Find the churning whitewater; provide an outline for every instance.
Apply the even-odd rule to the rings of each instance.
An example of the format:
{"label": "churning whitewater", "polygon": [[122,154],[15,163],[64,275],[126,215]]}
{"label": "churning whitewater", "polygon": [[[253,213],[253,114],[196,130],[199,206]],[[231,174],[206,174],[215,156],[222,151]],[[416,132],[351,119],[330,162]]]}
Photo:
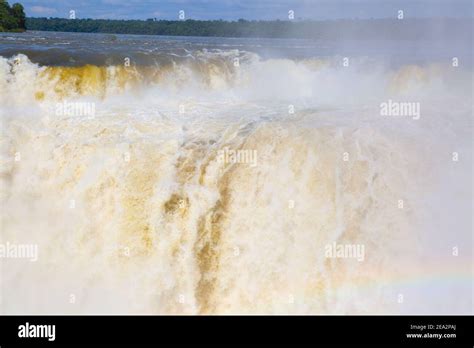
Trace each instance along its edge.
{"label": "churning whitewater", "polygon": [[[452,61],[388,66],[360,57],[345,65],[343,57],[321,58],[269,58],[236,49],[201,49],[175,57],[158,58],[151,64],[86,64],[65,66],[36,64],[24,53],[0,58],[1,168],[1,243],[38,245],[37,261],[4,258],[2,265],[2,313],[220,313],[395,313],[437,311],[463,312],[468,309],[459,295],[437,304],[425,296],[427,287],[436,291],[436,279],[449,277],[456,286],[452,293],[461,295],[470,281],[465,259],[440,256],[441,252],[451,253],[451,241],[469,226],[469,193],[463,189],[470,179],[470,161],[453,161],[454,152],[466,160],[470,154],[471,71],[450,66]],[[435,260],[448,259],[441,268]]]}

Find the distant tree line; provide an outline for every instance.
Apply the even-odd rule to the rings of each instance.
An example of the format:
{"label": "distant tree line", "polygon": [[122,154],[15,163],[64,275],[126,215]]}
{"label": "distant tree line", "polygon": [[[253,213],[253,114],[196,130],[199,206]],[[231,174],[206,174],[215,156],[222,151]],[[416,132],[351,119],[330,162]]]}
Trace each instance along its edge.
{"label": "distant tree line", "polygon": [[453,39],[459,39],[466,35],[466,28],[471,32],[472,24],[472,19],[385,19],[353,20],[349,19],[321,21],[284,21],[280,20],[266,21],[249,21],[242,19],[235,21],[213,20],[206,21],[196,20],[158,20],[154,19],[142,20],[71,19],[57,18],[27,18],[26,25],[28,30],[98,33],[187,36],[242,37],[287,38],[326,38],[340,40],[347,38],[390,39],[401,39],[428,38],[449,33]]}
{"label": "distant tree line", "polygon": [[13,4],[11,7],[6,0],[0,0],[0,32],[7,31],[22,31],[26,30],[26,18],[23,6],[18,3]]}
{"label": "distant tree line", "polygon": [[153,19],[143,20],[113,20],[77,19],[73,20],[58,18],[28,18],[27,23],[28,30],[46,30],[76,32],[92,32],[126,34],[161,35],[184,36],[209,36],[232,37],[251,37],[255,36],[268,37],[279,37],[284,35],[292,24],[286,21],[248,21],[241,19],[237,21],[212,20],[208,21],[194,20],[157,20]]}

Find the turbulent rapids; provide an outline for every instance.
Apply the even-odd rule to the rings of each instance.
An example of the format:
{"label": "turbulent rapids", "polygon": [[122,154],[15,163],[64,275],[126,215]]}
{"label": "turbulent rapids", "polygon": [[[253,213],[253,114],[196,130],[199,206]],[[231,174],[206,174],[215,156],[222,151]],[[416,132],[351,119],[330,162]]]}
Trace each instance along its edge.
{"label": "turbulent rapids", "polygon": [[[0,307],[4,313],[392,313],[427,310],[434,303],[422,300],[435,279],[449,275],[462,291],[469,277],[465,257],[451,258],[452,246],[459,244],[469,227],[469,211],[460,210],[469,199],[470,155],[471,71],[461,68],[453,69],[451,62],[387,67],[361,58],[344,67],[342,58],[264,59],[258,55],[235,50],[200,50],[190,57],[149,65],[132,64],[60,66],[34,64],[25,54],[0,59],[1,164],[1,243],[38,244],[37,262],[6,258],[2,264],[3,300]],[[413,102],[420,107],[418,118],[380,111],[382,103]],[[449,310],[462,313],[466,303],[458,299],[449,300]],[[443,270],[436,265],[439,258],[447,260]],[[463,160],[453,162],[454,152]]]}

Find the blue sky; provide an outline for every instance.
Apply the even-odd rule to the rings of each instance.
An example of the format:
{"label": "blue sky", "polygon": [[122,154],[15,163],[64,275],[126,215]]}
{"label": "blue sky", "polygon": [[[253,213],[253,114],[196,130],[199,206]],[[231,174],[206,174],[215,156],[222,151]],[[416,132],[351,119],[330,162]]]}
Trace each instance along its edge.
{"label": "blue sky", "polygon": [[406,17],[472,17],[472,0],[14,0],[9,3],[17,1],[24,5],[27,16],[36,17],[69,17],[69,10],[75,10],[77,18],[139,19],[153,18],[164,19],[178,19],[178,11],[184,10],[187,19],[214,19],[235,20],[239,18],[268,20],[273,19],[288,19],[288,10],[294,10],[295,18],[314,19],[369,18],[378,18],[395,17],[399,9],[403,9]]}

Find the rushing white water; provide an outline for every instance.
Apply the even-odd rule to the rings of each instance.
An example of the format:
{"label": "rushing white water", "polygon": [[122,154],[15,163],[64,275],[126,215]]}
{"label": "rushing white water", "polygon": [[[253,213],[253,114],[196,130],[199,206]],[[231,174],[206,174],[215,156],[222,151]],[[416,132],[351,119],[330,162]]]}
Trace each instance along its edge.
{"label": "rushing white water", "polygon": [[[471,161],[472,71],[449,62],[391,68],[359,58],[345,67],[341,56],[330,60],[261,59],[258,55],[233,51],[200,51],[190,60],[159,66],[121,66],[39,67],[23,55],[0,59],[1,165],[1,243],[38,244],[38,261],[5,257],[2,261],[2,313],[441,313],[463,313],[471,311]],[[328,257],[327,247],[341,245],[364,247],[357,257]],[[415,103],[408,116],[384,115],[381,103]],[[459,247],[459,256],[453,256],[453,247]]]}

